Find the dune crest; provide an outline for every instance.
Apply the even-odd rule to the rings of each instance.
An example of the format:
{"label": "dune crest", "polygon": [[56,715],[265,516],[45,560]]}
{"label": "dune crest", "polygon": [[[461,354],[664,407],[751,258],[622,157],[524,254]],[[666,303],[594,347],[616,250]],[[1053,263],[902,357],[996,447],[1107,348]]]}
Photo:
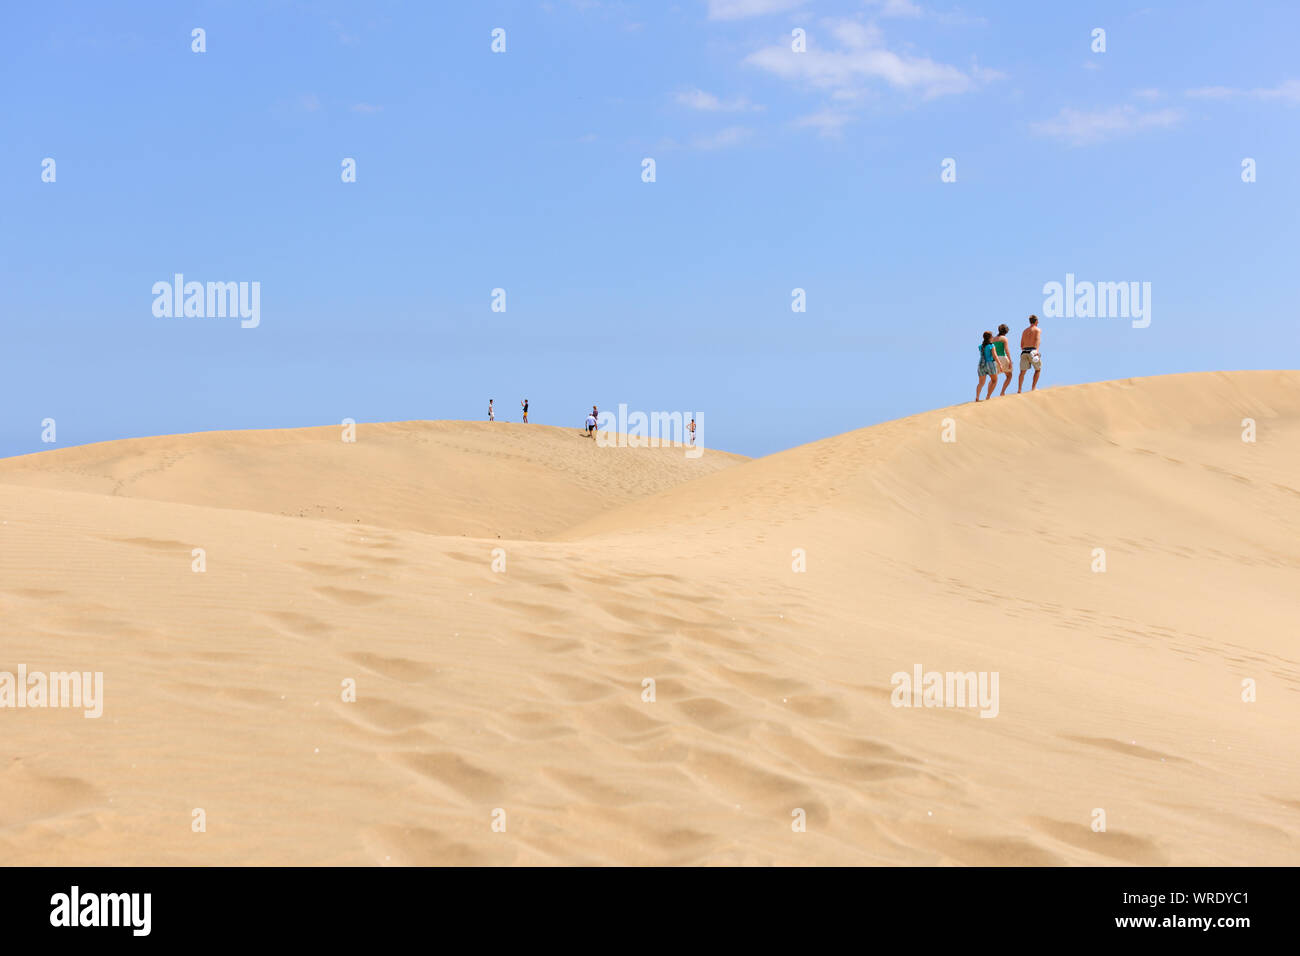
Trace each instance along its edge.
{"label": "dune crest", "polygon": [[[338,428],[195,435],[106,443],[0,461],[0,670],[103,671],[104,717],[63,709],[0,709],[10,765],[0,768],[0,855],[14,864],[610,864],[1294,864],[1300,844],[1300,657],[1295,640],[1300,523],[1300,372],[1235,372],[1096,383],[926,412],[751,461],[713,451],[690,461],[677,449],[599,449],[568,429],[448,422],[360,425],[355,447],[339,447]],[[899,697],[898,674],[997,675],[997,715]],[[194,809],[205,811],[206,832],[191,829]]]}

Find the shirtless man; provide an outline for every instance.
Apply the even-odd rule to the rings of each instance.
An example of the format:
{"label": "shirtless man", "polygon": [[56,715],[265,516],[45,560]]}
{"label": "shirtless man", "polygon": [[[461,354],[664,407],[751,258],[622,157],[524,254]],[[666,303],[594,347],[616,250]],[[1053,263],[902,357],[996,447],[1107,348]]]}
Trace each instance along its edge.
{"label": "shirtless man", "polygon": [[1032,367],[1034,371],[1030,391],[1035,390],[1041,373],[1041,357],[1039,353],[1039,347],[1041,339],[1041,331],[1038,326],[1038,319],[1037,315],[1031,315],[1028,320],[1030,324],[1022,333],[1019,377],[1018,382],[1018,393],[1022,392],[1026,372]]}

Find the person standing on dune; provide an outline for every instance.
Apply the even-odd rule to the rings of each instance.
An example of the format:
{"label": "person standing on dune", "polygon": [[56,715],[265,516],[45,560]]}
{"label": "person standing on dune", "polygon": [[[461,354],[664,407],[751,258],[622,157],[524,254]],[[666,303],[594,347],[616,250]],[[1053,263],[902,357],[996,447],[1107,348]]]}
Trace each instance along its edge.
{"label": "person standing on dune", "polygon": [[1013,369],[1012,362],[1008,354],[1009,342],[1006,337],[1010,327],[1005,323],[998,325],[998,334],[992,339],[996,352],[996,359],[999,371],[1006,375],[999,395],[1004,396],[1010,383]]}
{"label": "person standing on dune", "polygon": [[494,422],[494,408],[493,404],[494,400],[490,399],[489,402],[488,414],[488,418],[489,422]]}
{"label": "person standing on dune", "polygon": [[1034,371],[1030,390],[1035,390],[1041,373],[1041,359],[1039,348],[1041,337],[1041,331],[1038,327],[1038,316],[1030,314],[1029,319],[1029,326],[1022,332],[1021,341],[1020,370],[1018,382],[1018,394],[1022,392],[1026,372],[1032,367]]}
{"label": "person standing on dune", "polygon": [[529,403],[528,399],[524,399],[521,403],[522,411],[522,419],[523,423],[527,423],[528,419]]}
{"label": "person standing on dune", "polygon": [[990,398],[998,377],[998,367],[996,363],[996,352],[993,342],[993,332],[985,331],[979,348],[980,354],[978,370],[979,378],[977,385],[975,402],[980,402],[980,395],[986,376],[989,380],[988,391],[985,400]]}

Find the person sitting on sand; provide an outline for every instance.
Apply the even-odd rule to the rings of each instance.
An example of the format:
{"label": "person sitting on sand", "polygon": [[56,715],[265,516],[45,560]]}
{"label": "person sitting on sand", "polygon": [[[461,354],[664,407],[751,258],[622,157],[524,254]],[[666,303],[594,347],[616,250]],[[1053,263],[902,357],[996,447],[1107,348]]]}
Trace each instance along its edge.
{"label": "person sitting on sand", "polygon": [[1018,383],[1018,394],[1023,390],[1023,384],[1026,372],[1032,367],[1034,372],[1030,391],[1035,390],[1041,373],[1041,357],[1039,351],[1039,347],[1041,339],[1041,331],[1038,327],[1038,317],[1034,315],[1029,315],[1029,325],[1022,333],[1021,342],[1020,371]]}
{"label": "person sitting on sand", "polygon": [[985,377],[989,379],[988,390],[985,400],[990,398],[998,377],[995,348],[993,344],[993,333],[985,330],[979,349],[980,353],[978,370],[979,374],[975,401],[980,402],[980,393],[984,385]]}
{"label": "person sitting on sand", "polygon": [[1000,372],[1006,375],[999,395],[1004,396],[1009,386],[1013,370],[1013,365],[1008,353],[1009,342],[1006,336],[1009,331],[1009,326],[1005,323],[998,325],[998,333],[993,340],[997,355],[996,358],[998,366]]}

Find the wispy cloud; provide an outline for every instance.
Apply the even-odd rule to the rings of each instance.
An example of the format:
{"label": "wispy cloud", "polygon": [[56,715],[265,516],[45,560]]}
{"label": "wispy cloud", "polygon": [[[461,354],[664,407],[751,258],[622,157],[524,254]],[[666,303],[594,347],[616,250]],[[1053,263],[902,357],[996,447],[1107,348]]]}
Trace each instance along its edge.
{"label": "wispy cloud", "polygon": [[974,66],[967,70],[925,57],[895,52],[885,48],[880,30],[873,25],[849,20],[827,21],[828,32],[838,43],[838,49],[821,48],[810,42],[806,52],[796,53],[787,45],[774,45],[758,50],[746,57],[745,62],[786,79],[833,91],[857,91],[874,82],[881,82],[894,89],[928,98],[969,92],[1002,76],[999,72]]}
{"label": "wispy cloud", "polygon": [[920,18],[924,12],[920,6],[908,0],[868,0],[869,5],[875,8],[876,14],[883,18]]}
{"label": "wispy cloud", "polygon": [[835,109],[825,109],[799,118],[792,124],[797,128],[812,128],[821,136],[833,139],[842,137],[844,128],[856,120],[856,116],[843,110]]}
{"label": "wispy cloud", "polygon": [[373,114],[383,111],[383,106],[361,102],[355,104],[350,107],[351,111],[364,114]]}
{"label": "wispy cloud", "polygon": [[712,20],[734,20],[785,12],[803,5],[803,0],[708,0],[708,17]]}
{"label": "wispy cloud", "polygon": [[680,141],[673,138],[662,140],[656,148],[663,151],[676,150],[720,150],[739,146],[751,138],[754,131],[747,127],[733,125],[708,134],[698,136],[687,141]]}
{"label": "wispy cloud", "polygon": [[692,148],[704,150],[714,150],[735,147],[749,139],[752,134],[752,130],[738,126],[730,126],[710,135],[697,138],[690,143]]}
{"label": "wispy cloud", "polygon": [[1084,111],[1064,108],[1052,119],[1031,124],[1033,131],[1040,135],[1062,140],[1074,146],[1087,145],[1148,130],[1174,127],[1183,119],[1183,113],[1175,109],[1166,109],[1143,112],[1129,104],[1104,110]]}
{"label": "wispy cloud", "polygon": [[755,110],[761,110],[760,106],[752,105],[744,96],[726,102],[716,95],[696,88],[679,92],[675,97],[676,102],[691,109],[708,112],[739,112]]}
{"label": "wispy cloud", "polygon": [[986,25],[987,21],[981,16],[968,14],[958,8],[947,10],[938,10],[915,3],[910,0],[864,0],[865,5],[871,9],[871,16],[883,19],[929,19],[946,26],[963,26]]}
{"label": "wispy cloud", "polygon": [[1288,104],[1300,104],[1300,80],[1288,80],[1274,87],[1246,89],[1218,86],[1205,87],[1188,90],[1186,95],[1193,98],[1226,100],[1236,98],[1249,98],[1266,101],[1278,101]]}
{"label": "wispy cloud", "polygon": [[336,19],[330,19],[329,24],[330,28],[334,31],[340,43],[344,45],[354,45],[360,42],[360,37],[355,34],[351,33]]}

